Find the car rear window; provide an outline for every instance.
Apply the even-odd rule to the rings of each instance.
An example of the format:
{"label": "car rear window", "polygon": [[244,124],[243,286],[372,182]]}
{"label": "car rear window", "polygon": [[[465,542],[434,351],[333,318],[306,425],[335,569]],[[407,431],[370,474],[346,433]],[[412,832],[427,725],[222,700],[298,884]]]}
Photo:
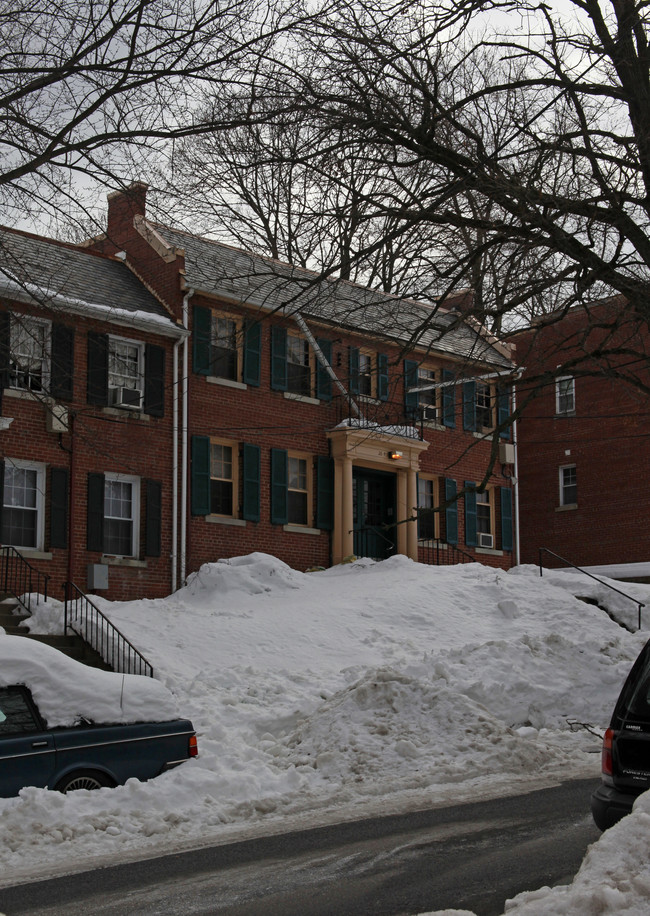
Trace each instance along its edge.
{"label": "car rear window", "polygon": [[0,734],[12,734],[36,731],[41,728],[23,691],[17,687],[0,688]]}

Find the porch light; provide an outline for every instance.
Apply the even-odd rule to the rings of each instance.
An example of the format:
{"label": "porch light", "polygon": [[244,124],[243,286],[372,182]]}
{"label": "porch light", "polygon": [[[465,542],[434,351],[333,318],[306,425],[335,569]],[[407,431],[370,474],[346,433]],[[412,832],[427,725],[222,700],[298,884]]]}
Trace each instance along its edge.
{"label": "porch light", "polygon": [[388,456],[391,460],[397,460],[403,457],[403,453],[400,451],[394,449],[389,451]]}

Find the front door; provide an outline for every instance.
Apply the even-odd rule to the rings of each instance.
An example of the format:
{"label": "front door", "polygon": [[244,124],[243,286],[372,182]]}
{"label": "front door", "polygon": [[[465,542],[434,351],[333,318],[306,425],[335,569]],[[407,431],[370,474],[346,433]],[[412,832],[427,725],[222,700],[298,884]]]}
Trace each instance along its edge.
{"label": "front door", "polygon": [[357,557],[362,556],[382,560],[396,553],[395,507],[396,503],[396,475],[392,473],[365,470],[361,468],[353,468],[353,510],[354,532],[354,553]]}

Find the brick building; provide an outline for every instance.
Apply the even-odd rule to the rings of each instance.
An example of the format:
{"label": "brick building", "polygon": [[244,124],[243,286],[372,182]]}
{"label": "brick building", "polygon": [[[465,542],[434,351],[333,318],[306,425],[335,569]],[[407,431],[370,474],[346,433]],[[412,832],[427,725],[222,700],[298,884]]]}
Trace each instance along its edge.
{"label": "brick building", "polygon": [[[622,298],[613,298],[588,308],[576,307],[563,316],[552,315],[517,336],[517,360],[525,369],[517,398],[523,403],[530,393],[529,388],[543,382],[535,397],[525,406],[517,430],[521,563],[537,563],[542,546],[580,567],[644,563],[650,559],[650,538],[647,519],[650,512],[650,454],[646,444],[650,407],[648,396],[626,378],[635,377],[649,384],[650,341],[646,324]],[[563,566],[562,562],[545,553],[543,557],[544,566]]]}
{"label": "brick building", "polygon": [[[169,593],[202,563],[258,550],[272,553],[298,569],[331,565],[353,554],[383,558],[397,552],[428,562],[452,557],[455,546],[480,561],[504,568],[511,566],[514,535],[507,387],[513,368],[510,351],[451,308],[438,310],[304,271],[152,222],[146,216],[146,185],[109,195],[107,233],[79,249],[7,231],[27,266],[19,284],[7,279],[1,291],[0,312],[10,330],[16,312],[43,326],[41,381],[32,380],[34,336],[23,355],[20,331],[4,336],[4,390],[0,452],[4,457],[3,543],[26,540],[13,507],[15,469],[34,461],[41,503],[37,544],[15,543],[57,579],[72,577],[87,588],[87,567],[109,566],[108,596],[116,598]],[[131,496],[131,542],[112,513],[124,493]],[[73,380],[65,391],[57,383],[58,365],[74,366]],[[64,488],[73,529],[65,540]],[[66,361],[58,355],[64,339],[73,340]],[[55,432],[49,417],[61,414]],[[495,448],[499,459],[487,474]]]}
{"label": "brick building", "polygon": [[28,234],[3,230],[0,239],[3,266],[0,275],[0,368],[2,404],[0,423],[1,544],[16,546],[35,566],[50,576],[50,591],[60,597],[63,581],[72,581],[85,588],[93,572],[102,579],[100,565],[107,566],[111,597],[119,598],[144,594],[158,596],[170,593],[169,562],[173,547],[170,525],[161,521],[172,517],[171,472],[175,447],[172,420],[172,367],[174,346],[184,339],[185,332],[120,259],[110,258]]}

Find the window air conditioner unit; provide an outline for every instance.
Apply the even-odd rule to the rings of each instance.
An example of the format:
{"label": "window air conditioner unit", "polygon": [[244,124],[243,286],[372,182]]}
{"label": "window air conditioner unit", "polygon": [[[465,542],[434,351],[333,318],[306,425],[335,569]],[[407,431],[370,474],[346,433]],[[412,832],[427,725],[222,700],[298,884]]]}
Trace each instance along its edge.
{"label": "window air conditioner unit", "polygon": [[142,392],[138,389],[134,389],[122,387],[118,387],[111,390],[111,402],[113,406],[123,408],[134,410],[140,410],[142,403]]}
{"label": "window air conditioner unit", "polygon": [[437,421],[437,408],[434,406],[425,406],[423,409],[423,419],[426,421]]}
{"label": "window air conditioner unit", "polygon": [[479,533],[478,538],[478,546],[485,548],[493,548],[493,538],[492,534],[484,533]]}

